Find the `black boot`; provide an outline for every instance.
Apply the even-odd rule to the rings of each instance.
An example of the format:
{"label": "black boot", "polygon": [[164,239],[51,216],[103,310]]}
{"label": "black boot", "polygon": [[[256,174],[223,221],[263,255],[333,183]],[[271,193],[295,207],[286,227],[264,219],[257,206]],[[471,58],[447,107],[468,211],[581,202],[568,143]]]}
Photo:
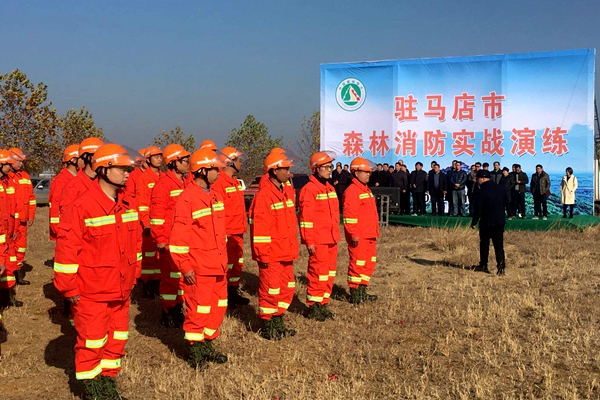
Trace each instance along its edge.
{"label": "black boot", "polygon": [[489,274],[490,272],[487,265],[484,265],[480,264],[473,267],[474,272],[475,271],[479,271],[481,272],[488,273]]}
{"label": "black boot", "polygon": [[102,400],[107,398],[106,388],[103,379],[99,377],[95,379],[83,380],[84,392],[82,398],[84,400]]}
{"label": "black boot", "polygon": [[272,318],[275,322],[275,326],[277,330],[283,337],[290,336],[294,336],[296,335],[296,331],[292,329],[288,329],[286,328],[284,322],[283,317],[284,316],[280,315]]}
{"label": "black boot", "polygon": [[224,363],[228,361],[228,357],[224,354],[217,352],[215,348],[214,348],[212,344],[212,340],[206,340],[204,341],[206,355],[205,357],[208,361],[220,364]]}
{"label": "black boot", "polygon": [[9,306],[20,307],[24,306],[23,305],[23,302],[16,299],[16,289],[17,288],[13,287],[9,289]]}
{"label": "black boot", "polygon": [[174,329],[175,328],[182,328],[184,320],[184,316],[182,304],[176,304],[174,307],[169,310],[169,314],[173,324]]}
{"label": "black boot", "polygon": [[228,306],[233,307],[231,306],[244,305],[248,305],[250,301],[251,300],[240,295],[237,287],[232,286],[228,286]]}
{"label": "black boot", "polygon": [[175,327],[175,323],[172,318],[172,314],[171,312],[172,308],[167,311],[166,312],[163,308],[161,316],[161,325],[166,328],[173,328]]}
{"label": "black boot", "polygon": [[150,285],[150,291],[151,299],[159,298],[160,296],[160,280],[158,279],[153,280],[149,281]]}
{"label": "black boot", "polygon": [[497,275],[500,276],[506,275],[505,274],[505,264],[506,263],[502,262],[497,266]]}
{"label": "black boot", "polygon": [[19,285],[30,285],[30,281],[24,279],[25,275],[25,272],[21,269],[17,270],[14,273],[16,279],[16,283]]}
{"label": "black boot", "polygon": [[9,307],[10,299],[9,293],[9,289],[0,289],[0,311]]}
{"label": "black boot", "polygon": [[188,363],[192,368],[199,369],[203,369],[208,367],[207,361],[204,357],[204,342],[195,342],[191,344],[190,353],[188,359]]}
{"label": "black boot", "polygon": [[327,304],[322,304],[321,307],[321,312],[325,317],[325,319],[334,319],[335,315],[335,314],[328,309]]}
{"label": "black boot", "polygon": [[368,294],[366,290],[367,289],[367,285],[359,285],[359,289],[361,293],[361,295],[365,302],[366,301],[371,301],[369,302],[376,301],[378,297],[379,296]]}
{"label": "black boot", "polygon": [[349,302],[356,305],[361,304],[365,301],[363,297],[359,288],[350,288],[350,297]]}
{"label": "black boot", "polygon": [[151,281],[147,281],[145,282],[140,280],[137,282],[141,285],[142,293],[142,297],[145,299],[153,299],[152,295],[153,296],[151,288]]}
{"label": "black boot", "polygon": [[276,329],[276,321],[272,318],[272,319],[263,321],[263,325],[259,332],[260,336],[268,340],[281,340],[282,336],[280,332]]}
{"label": "black boot", "polygon": [[315,303],[308,307],[309,308],[307,318],[312,319],[321,322],[323,322],[328,318],[323,314],[322,309],[323,306],[319,303]]}

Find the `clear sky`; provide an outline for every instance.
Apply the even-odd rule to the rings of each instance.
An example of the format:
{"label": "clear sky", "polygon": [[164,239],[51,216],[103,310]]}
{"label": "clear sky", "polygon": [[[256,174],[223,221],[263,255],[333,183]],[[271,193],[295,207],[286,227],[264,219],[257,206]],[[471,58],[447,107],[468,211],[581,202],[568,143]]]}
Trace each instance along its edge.
{"label": "clear sky", "polygon": [[63,0],[45,1],[3,0],[0,4],[0,74],[19,68],[35,83],[42,81],[49,87],[49,97],[60,113],[83,106],[93,113],[95,122],[111,140],[140,148],[159,132],[179,126],[198,140],[211,139],[222,145],[232,128],[238,127],[249,113],[268,126],[270,134],[292,140],[304,117],[319,109],[319,65],[323,63],[525,52],[580,48],[600,48],[600,0],[478,1],[474,0],[360,1],[272,1],[156,1],[152,0],[100,1]]}

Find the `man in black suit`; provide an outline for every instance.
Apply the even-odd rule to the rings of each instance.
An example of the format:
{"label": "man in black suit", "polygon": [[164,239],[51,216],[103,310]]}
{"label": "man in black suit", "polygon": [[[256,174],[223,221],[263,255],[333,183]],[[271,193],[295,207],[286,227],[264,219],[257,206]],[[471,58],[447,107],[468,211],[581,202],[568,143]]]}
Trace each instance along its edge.
{"label": "man in black suit", "polygon": [[413,216],[418,215],[423,215],[426,213],[425,208],[425,193],[427,190],[427,173],[422,170],[423,165],[420,161],[415,164],[415,171],[412,171],[410,175],[410,182],[413,194]]}
{"label": "man in black suit", "polygon": [[504,210],[508,203],[508,197],[504,187],[494,183],[490,179],[490,172],[486,170],[479,170],[476,175],[479,188],[475,197],[474,209],[471,226],[474,230],[479,222],[480,250],[480,262],[477,269],[487,273],[490,272],[487,266],[489,251],[489,243],[491,238],[495,250],[497,266],[497,275],[505,275],[505,255],[503,245],[503,238],[504,228],[506,223]]}
{"label": "man in black suit", "polygon": [[433,166],[433,173],[430,173],[428,177],[428,187],[431,200],[432,212],[433,216],[437,215],[444,216],[444,197],[447,192],[447,188],[446,175],[440,171],[440,166],[436,162]]}

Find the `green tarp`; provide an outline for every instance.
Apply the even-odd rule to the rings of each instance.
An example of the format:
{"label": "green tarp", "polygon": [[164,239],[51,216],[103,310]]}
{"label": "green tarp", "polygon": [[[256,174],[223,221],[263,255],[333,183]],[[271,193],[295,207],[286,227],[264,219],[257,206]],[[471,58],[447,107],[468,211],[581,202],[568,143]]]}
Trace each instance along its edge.
{"label": "green tarp", "polygon": [[[507,221],[506,230],[544,231],[551,230],[576,229],[581,230],[586,227],[600,225],[600,218],[589,215],[578,215],[571,219],[553,215],[548,217],[548,220],[534,220],[529,217],[522,219],[517,218]],[[389,220],[390,224],[398,224],[402,225],[427,227],[444,228],[469,227],[471,222],[471,218],[461,217],[445,217],[427,215],[423,216],[397,215],[390,215]]]}

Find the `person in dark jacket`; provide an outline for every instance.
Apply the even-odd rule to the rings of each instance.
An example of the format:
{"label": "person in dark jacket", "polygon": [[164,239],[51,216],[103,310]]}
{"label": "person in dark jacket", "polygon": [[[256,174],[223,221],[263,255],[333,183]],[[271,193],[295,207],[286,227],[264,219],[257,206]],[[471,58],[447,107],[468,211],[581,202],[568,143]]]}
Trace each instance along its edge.
{"label": "person in dark jacket", "polygon": [[480,262],[477,269],[490,274],[488,267],[489,243],[491,238],[494,247],[497,265],[497,275],[505,275],[505,256],[503,244],[503,235],[506,222],[504,210],[508,203],[508,199],[505,188],[491,181],[489,171],[485,170],[480,170],[477,174],[477,183],[480,188],[477,192],[475,199],[474,212],[472,217],[471,228],[474,229],[479,223],[480,249]]}
{"label": "person in dark jacket", "polygon": [[512,199],[513,203],[513,214],[519,217],[524,219],[526,210],[525,205],[525,198],[526,186],[529,182],[529,179],[526,173],[522,172],[520,164],[514,164],[514,170],[513,175],[515,178],[515,186]]}
{"label": "person in dark jacket", "polygon": [[420,161],[415,164],[415,171],[411,172],[410,178],[413,195],[413,215],[425,215],[425,193],[427,190],[427,173],[422,170],[423,165]]}
{"label": "person in dark jacket", "polygon": [[440,166],[436,163],[433,167],[433,174],[429,174],[428,181],[428,190],[431,198],[432,214],[434,216],[438,215],[443,217],[444,213],[444,197],[447,192],[447,188],[446,175],[440,171]]}
{"label": "person in dark jacket", "polygon": [[456,215],[464,216],[466,215],[465,210],[465,188],[467,181],[467,173],[462,170],[462,164],[460,161],[456,161],[455,165],[455,169],[454,173],[450,175],[450,185],[453,191],[453,203],[452,216],[458,216]]}
{"label": "person in dark jacket", "polygon": [[547,198],[550,194],[549,190],[551,185],[549,176],[543,169],[542,165],[538,164],[536,167],[536,172],[532,174],[530,188],[533,196],[534,204],[534,215],[533,219],[537,219],[542,218],[546,221],[548,212],[547,207]]}
{"label": "person in dark jacket", "polygon": [[[504,187],[507,193],[508,200],[508,204],[506,208],[506,212],[509,220],[513,220],[515,216],[514,211],[512,204],[512,194],[514,190],[515,183],[514,179],[514,175],[510,174],[508,168],[504,167],[502,170],[502,175],[499,181],[499,185]],[[490,175],[492,174],[490,171]]]}
{"label": "person in dark jacket", "polygon": [[401,170],[406,178],[406,184],[405,189],[401,191],[401,214],[410,215],[411,213],[410,194],[411,190],[410,185],[410,174],[406,165],[402,164],[401,166]]}
{"label": "person in dark jacket", "polygon": [[342,168],[342,165],[339,161],[336,165],[336,169],[332,173],[332,180],[336,193],[339,202],[340,210],[342,209],[343,201],[343,194],[345,190],[350,184],[350,173],[346,170]]}
{"label": "person in dark jacket", "polygon": [[[403,214],[405,209],[406,194],[409,190],[408,185],[408,176],[406,172],[399,163],[396,163],[396,167],[394,172],[392,174],[392,187],[398,188],[400,191],[400,214]],[[410,199],[408,199],[408,203],[410,207]]]}
{"label": "person in dark jacket", "polygon": [[503,171],[500,167],[500,163],[496,160],[493,164],[493,169],[494,170],[490,171],[491,181],[492,181],[497,184],[500,184],[500,179],[501,179],[503,175]]}

